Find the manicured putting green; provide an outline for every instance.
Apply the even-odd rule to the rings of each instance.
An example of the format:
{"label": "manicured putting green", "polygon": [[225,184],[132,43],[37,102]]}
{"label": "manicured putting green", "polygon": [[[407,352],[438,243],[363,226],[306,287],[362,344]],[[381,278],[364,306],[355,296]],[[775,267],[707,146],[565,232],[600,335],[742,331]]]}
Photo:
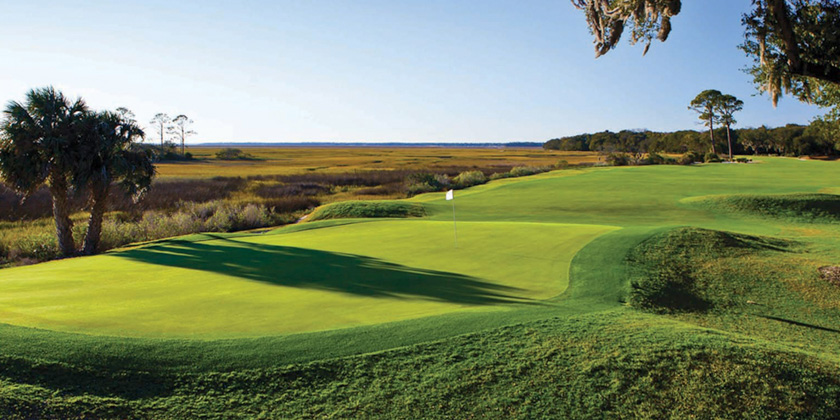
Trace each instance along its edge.
{"label": "manicured putting green", "polygon": [[0,284],[0,322],[56,330],[122,336],[216,338],[259,336],[331,329],[416,318],[462,310],[497,310],[524,305],[541,305],[567,288],[570,261],[579,249],[599,235],[617,229],[609,226],[500,222],[459,222],[457,249],[451,222],[420,220],[384,220],[323,227],[283,234],[247,235],[208,235],[163,242],[99,256],[64,260],[27,267],[4,269]]}

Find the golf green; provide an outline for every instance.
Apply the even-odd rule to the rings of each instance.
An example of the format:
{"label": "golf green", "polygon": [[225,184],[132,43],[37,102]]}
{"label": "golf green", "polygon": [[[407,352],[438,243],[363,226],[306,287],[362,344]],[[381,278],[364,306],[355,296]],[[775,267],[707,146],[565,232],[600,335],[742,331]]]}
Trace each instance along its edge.
{"label": "golf green", "polygon": [[577,251],[597,236],[615,229],[607,226],[498,222],[459,222],[456,248],[453,223],[421,220],[384,220],[337,225],[282,234],[210,235],[165,241],[99,256],[72,259],[5,270],[0,285],[0,322],[46,329],[132,337],[185,337],[206,339],[274,335],[382,323],[466,310],[497,310],[538,304],[566,290],[570,263]]}

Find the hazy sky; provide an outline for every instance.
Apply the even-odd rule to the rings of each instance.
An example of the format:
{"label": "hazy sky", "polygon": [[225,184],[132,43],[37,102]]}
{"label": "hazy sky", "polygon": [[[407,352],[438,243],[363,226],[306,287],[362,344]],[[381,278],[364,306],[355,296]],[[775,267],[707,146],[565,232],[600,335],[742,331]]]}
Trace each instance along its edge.
{"label": "hazy sky", "polygon": [[686,109],[688,102],[702,90],[712,88],[738,96],[747,102],[739,126],[778,125],[807,122],[821,110],[786,97],[775,110],[766,96],[757,96],[748,76],[741,71],[749,61],[737,47],[742,38],[740,15],[751,3],[747,0],[685,0],[668,43],[655,43],[645,58],[641,47],[624,44],[596,61],[583,15],[566,0],[459,0],[141,1],[5,1],[0,18],[0,101],[21,100],[28,89],[52,84],[71,96],[82,96],[94,109],[128,107],[146,124],[155,113],[186,114],[195,120],[193,143],[215,141],[339,141],[482,142],[537,141],[584,132],[643,128],[662,130],[697,128],[696,115]]}

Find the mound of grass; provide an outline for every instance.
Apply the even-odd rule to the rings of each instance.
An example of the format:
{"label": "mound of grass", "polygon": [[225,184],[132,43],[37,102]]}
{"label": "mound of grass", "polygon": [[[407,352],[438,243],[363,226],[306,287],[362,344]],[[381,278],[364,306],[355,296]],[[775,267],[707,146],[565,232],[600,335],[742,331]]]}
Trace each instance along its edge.
{"label": "mound of grass", "polygon": [[614,310],[609,312],[536,321],[373,354],[268,368],[225,372],[177,373],[112,369],[96,370],[81,366],[40,362],[35,359],[3,359],[0,365],[0,416],[6,419],[29,418],[545,418],[838,418],[840,414],[840,372],[837,365],[814,356],[758,340],[713,331],[626,310]]}
{"label": "mound of grass", "polygon": [[346,218],[397,218],[422,217],[426,215],[425,207],[422,204],[399,201],[349,201],[330,204],[317,209],[307,220],[311,221]]}
{"label": "mound of grass", "polygon": [[628,299],[631,306],[658,313],[664,313],[693,324],[762,338],[781,343],[790,343],[835,357],[840,353],[838,338],[840,321],[840,288],[822,278],[820,269],[836,259],[836,249],[832,246],[789,241],[693,228],[677,228],[655,235],[634,248],[628,258],[632,280]]}
{"label": "mound of grass", "polygon": [[750,195],[743,194],[712,197],[705,197],[696,201],[714,210],[720,210],[733,213],[739,213],[768,218],[775,218],[808,223],[840,223],[840,195],[814,193],[814,194]]}
{"label": "mound of grass", "polygon": [[726,306],[731,304],[727,286],[724,279],[713,278],[709,279],[700,276],[704,262],[717,260],[725,257],[732,258],[768,251],[775,252],[785,251],[792,246],[789,242],[777,239],[695,228],[677,228],[657,234],[635,247],[628,256],[628,260],[635,268],[628,299],[630,305],[637,308],[659,312],[704,311],[716,305]]}

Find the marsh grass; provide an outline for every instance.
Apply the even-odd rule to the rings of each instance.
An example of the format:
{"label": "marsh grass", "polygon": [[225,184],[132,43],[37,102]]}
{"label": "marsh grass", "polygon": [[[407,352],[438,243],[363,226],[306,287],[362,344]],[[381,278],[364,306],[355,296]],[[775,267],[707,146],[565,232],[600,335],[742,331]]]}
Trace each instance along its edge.
{"label": "marsh grass", "polygon": [[[449,149],[403,148],[396,149],[285,148],[249,148],[255,159],[234,161],[211,158],[216,149],[197,154],[198,161],[158,164],[160,175],[149,192],[137,201],[115,188],[110,193],[108,205],[109,213],[103,225],[102,251],[132,243],[204,231],[226,232],[292,223],[323,203],[370,198],[381,199],[397,199],[423,193],[477,185],[493,179],[530,175],[550,170],[549,166],[523,166],[520,162],[539,161],[556,161],[557,152],[536,152],[527,150]],[[8,188],[0,185],[0,221],[9,222],[0,226],[0,266],[31,263],[59,257],[51,228],[52,201],[45,186],[24,201]],[[75,212],[77,242],[83,239],[87,196],[80,192],[73,195],[72,206]],[[174,168],[198,168],[214,172],[214,176],[185,177]],[[301,168],[300,163],[322,158],[327,166]],[[592,157],[587,154],[567,155],[574,162],[583,162]],[[405,215],[415,217],[418,209],[411,209]]]}

